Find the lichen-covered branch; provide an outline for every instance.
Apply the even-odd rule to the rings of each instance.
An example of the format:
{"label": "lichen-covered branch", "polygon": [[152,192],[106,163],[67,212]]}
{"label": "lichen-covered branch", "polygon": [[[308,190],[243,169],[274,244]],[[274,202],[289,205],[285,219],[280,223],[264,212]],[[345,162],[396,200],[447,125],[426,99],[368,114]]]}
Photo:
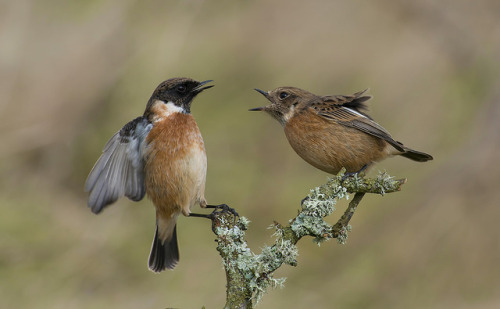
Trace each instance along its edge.
{"label": "lichen-covered branch", "polygon": [[[281,287],[285,281],[284,277],[277,279],[273,277],[273,272],[284,264],[297,266],[296,258],[298,254],[296,244],[303,236],[312,236],[317,244],[335,237],[341,243],[345,243],[350,227],[349,222],[361,200],[366,193],[384,194],[399,191],[406,180],[396,180],[385,173],[381,173],[375,178],[365,178],[356,175],[343,180],[345,169],[337,175],[329,179],[327,183],[312,190],[306,198],[302,201],[301,208],[297,216],[289,221],[288,225],[284,226],[276,222],[272,226],[275,230],[275,245],[263,247],[261,254],[254,254],[247,246],[244,236],[250,221],[244,217],[237,219],[229,212],[218,212],[214,219],[214,230],[218,241],[217,249],[222,257],[227,280],[227,294],[225,308],[252,308],[260,299],[269,287]],[[333,213],[337,201],[344,198],[349,199],[349,193],[355,193],[346,210],[339,220],[332,226],[323,219]]]}

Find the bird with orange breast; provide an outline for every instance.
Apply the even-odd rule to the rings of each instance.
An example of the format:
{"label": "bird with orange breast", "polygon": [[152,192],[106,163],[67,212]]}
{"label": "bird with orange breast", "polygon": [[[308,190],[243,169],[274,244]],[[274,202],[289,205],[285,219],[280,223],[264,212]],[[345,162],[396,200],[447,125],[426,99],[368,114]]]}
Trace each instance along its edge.
{"label": "bird with orange breast", "polygon": [[299,156],[314,167],[331,174],[336,174],[344,167],[348,176],[363,171],[377,162],[391,156],[398,155],[420,162],[424,162],[434,159],[431,155],[408,148],[401,143],[393,139],[386,130],[365,113],[366,107],[365,102],[372,97],[363,95],[366,90],[350,95],[319,96],[305,90],[294,87],[280,87],[274,90],[266,92],[259,89],[255,89],[270,101],[271,105],[250,109],[250,111],[265,111],[278,121],[284,128],[285,134],[291,146]]}
{"label": "bird with orange breast", "polygon": [[156,229],[149,259],[149,268],[154,272],[159,272],[165,269],[173,269],[179,261],[179,254],[176,231],[178,215],[191,216],[206,216],[191,213],[192,206],[198,204],[203,208],[208,207],[204,195],[207,167],[207,159],[202,135],[191,113],[191,102],[200,92],[214,86],[204,86],[212,80],[199,82],[189,78],[172,78],[161,83],[154,91],[147,104],[144,114],[128,123],[107,142],[101,155],[89,175],[84,188],[89,192],[88,205],[92,211],[97,214],[121,197],[125,196],[134,201],[140,201],[147,192],[156,209]]}

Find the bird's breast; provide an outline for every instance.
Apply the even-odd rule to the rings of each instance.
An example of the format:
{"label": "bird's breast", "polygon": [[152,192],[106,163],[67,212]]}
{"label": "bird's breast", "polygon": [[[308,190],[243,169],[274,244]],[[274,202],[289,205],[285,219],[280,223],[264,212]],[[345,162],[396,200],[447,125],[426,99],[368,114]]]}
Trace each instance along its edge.
{"label": "bird's breast", "polygon": [[183,209],[188,209],[202,198],[205,184],[207,164],[206,154],[203,139],[194,118],[189,114],[175,113],[154,123],[153,127],[146,138],[145,171],[145,184],[148,195],[159,210],[165,212],[177,212]]}
{"label": "bird's breast", "polygon": [[205,154],[204,142],[199,129],[192,115],[181,113],[175,113],[159,121],[154,122],[153,127],[146,138],[147,150],[147,154],[155,156],[159,155],[172,160],[184,157],[189,152],[195,151]]}
{"label": "bird's breast", "polygon": [[385,156],[383,149],[387,146],[384,141],[353,128],[347,127],[337,122],[324,119],[314,113],[306,111],[307,112],[297,114],[290,118],[285,127],[285,134],[290,144],[297,154],[307,162],[319,169],[329,173],[336,174],[342,167],[346,168],[348,172],[355,172],[362,168],[365,164],[370,164],[381,159]]}

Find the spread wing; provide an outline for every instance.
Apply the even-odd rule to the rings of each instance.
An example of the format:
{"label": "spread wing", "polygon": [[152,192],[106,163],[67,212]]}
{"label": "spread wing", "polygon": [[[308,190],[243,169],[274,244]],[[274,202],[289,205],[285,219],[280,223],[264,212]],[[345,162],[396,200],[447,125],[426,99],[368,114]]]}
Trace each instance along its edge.
{"label": "spread wing", "polygon": [[152,124],[144,117],[138,117],[128,123],[107,142],[105,146],[102,154],[94,166],[86,181],[85,187],[85,191],[90,192],[88,201],[88,205],[94,213],[98,213],[105,207],[113,203],[119,198],[125,196],[132,200],[137,201],[141,200],[145,196],[144,179],[144,169],[142,155],[145,137],[152,128]]}
{"label": "spread wing", "polygon": [[313,102],[309,104],[320,116],[329,120],[337,122],[345,126],[354,128],[376,137],[381,138],[400,151],[404,151],[403,145],[393,139],[389,133],[384,128],[378,124],[369,116],[362,111],[368,109],[364,103],[372,97],[370,96],[363,96],[365,91],[358,92],[350,96],[344,96],[340,95],[334,96],[327,96],[321,97],[321,100],[317,102]]}

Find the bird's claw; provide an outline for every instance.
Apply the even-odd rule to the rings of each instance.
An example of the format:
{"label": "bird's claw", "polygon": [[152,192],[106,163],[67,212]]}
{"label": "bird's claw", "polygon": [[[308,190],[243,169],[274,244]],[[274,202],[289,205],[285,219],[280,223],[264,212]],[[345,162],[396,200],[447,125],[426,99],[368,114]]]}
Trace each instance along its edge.
{"label": "bird's claw", "polygon": [[301,200],[301,207],[303,207],[305,201],[306,202],[308,199],[309,201],[309,196],[307,196]]}
{"label": "bird's claw", "polygon": [[364,171],[367,169],[368,165],[366,163],[361,169],[355,172],[348,172],[346,171],[342,177],[340,183],[343,184],[346,179],[350,177],[353,177],[359,175]]}
{"label": "bird's claw", "polygon": [[218,223],[217,217],[222,214],[231,214],[233,217],[233,225],[236,224],[236,218],[240,217],[238,213],[234,209],[230,207],[226,204],[221,204],[219,205],[207,205],[207,208],[214,208],[214,210],[208,216],[209,220],[210,218],[212,222],[212,231],[216,234],[217,234],[215,229],[219,222]]}

